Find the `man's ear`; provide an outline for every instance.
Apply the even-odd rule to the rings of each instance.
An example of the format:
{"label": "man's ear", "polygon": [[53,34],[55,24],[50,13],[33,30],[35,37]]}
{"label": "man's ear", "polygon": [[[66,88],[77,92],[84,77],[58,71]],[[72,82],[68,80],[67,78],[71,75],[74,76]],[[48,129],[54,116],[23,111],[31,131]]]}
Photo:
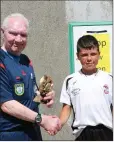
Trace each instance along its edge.
{"label": "man's ear", "polygon": [[4,33],[4,29],[2,28],[1,27],[1,32]]}

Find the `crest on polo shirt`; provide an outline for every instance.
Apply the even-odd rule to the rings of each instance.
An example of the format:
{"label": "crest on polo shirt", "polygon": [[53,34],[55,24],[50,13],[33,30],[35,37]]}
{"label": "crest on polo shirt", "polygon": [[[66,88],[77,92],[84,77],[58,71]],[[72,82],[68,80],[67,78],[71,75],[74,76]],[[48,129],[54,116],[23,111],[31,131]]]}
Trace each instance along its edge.
{"label": "crest on polo shirt", "polygon": [[73,95],[74,96],[78,95],[81,89],[80,88],[76,88],[71,91],[71,92]]}
{"label": "crest on polo shirt", "polygon": [[109,88],[107,84],[106,84],[102,87],[104,88],[104,92],[105,94],[109,94]]}
{"label": "crest on polo shirt", "polygon": [[19,83],[21,84],[16,84],[14,85],[15,93],[16,95],[20,96],[24,94],[24,83]]}

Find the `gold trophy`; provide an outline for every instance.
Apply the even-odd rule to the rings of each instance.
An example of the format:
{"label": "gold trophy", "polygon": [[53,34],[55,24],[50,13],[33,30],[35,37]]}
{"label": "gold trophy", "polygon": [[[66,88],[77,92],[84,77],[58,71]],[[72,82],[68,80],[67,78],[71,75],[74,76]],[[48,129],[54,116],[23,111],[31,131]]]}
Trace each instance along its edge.
{"label": "gold trophy", "polygon": [[46,96],[46,94],[50,92],[51,90],[52,92],[53,86],[53,82],[50,76],[46,75],[45,75],[40,79],[39,83],[39,87],[38,90],[40,93],[40,96],[38,94],[37,96],[36,96],[33,101],[38,102],[47,103],[47,101],[41,100],[40,102],[40,97],[41,95],[42,98]]}

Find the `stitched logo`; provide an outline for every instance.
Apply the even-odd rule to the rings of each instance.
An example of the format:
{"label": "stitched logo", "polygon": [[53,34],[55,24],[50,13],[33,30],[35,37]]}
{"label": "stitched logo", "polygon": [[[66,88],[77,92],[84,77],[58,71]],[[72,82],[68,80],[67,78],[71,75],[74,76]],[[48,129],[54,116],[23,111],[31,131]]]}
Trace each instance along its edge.
{"label": "stitched logo", "polygon": [[71,92],[74,96],[79,94],[79,93],[81,89],[80,88],[76,88],[71,91]]}
{"label": "stitched logo", "polygon": [[24,94],[24,84],[23,83],[21,84],[16,84],[14,85],[15,93],[16,95],[20,96]]}
{"label": "stitched logo", "polygon": [[104,92],[105,94],[109,94],[109,88],[107,84],[106,84],[102,87],[104,88]]}

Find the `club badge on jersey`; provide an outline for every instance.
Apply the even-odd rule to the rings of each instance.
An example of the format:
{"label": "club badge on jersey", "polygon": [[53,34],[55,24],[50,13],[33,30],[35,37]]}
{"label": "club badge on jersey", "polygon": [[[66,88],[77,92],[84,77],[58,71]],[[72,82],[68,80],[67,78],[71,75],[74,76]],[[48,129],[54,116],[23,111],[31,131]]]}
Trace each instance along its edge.
{"label": "club badge on jersey", "polygon": [[20,84],[16,84],[14,85],[15,93],[16,95],[20,96],[24,94],[24,84],[22,83]]}
{"label": "club badge on jersey", "polygon": [[104,92],[105,94],[109,94],[109,88],[107,84],[106,84],[102,87],[104,87]]}

